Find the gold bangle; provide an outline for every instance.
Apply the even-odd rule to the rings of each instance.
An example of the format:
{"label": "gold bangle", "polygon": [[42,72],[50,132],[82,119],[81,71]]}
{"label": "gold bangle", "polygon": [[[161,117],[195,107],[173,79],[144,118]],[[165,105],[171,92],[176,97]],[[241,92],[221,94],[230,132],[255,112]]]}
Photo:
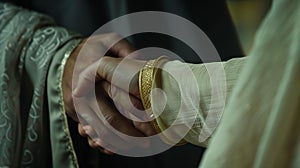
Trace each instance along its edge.
{"label": "gold bangle", "polygon": [[[150,122],[152,126],[158,134],[162,132],[153,113],[151,106],[150,94],[152,89],[153,83],[155,77],[155,73],[159,70],[161,65],[162,65],[168,60],[166,57],[162,56],[158,58],[157,59],[148,61],[140,71],[139,74],[139,88],[141,100],[144,107],[146,113],[149,118],[150,116],[151,121]],[[160,135],[161,139],[166,143],[172,145],[174,144],[166,137],[161,134]],[[186,144],[186,142],[184,139],[179,142],[175,145],[177,146]]]}
{"label": "gold bangle", "polygon": [[142,102],[143,105],[146,113],[150,118],[151,120],[151,124],[157,133],[161,133],[161,129],[160,129],[152,111],[150,98],[150,94],[152,87],[153,78],[155,66],[157,63],[162,57],[159,58],[154,60],[152,60],[148,61],[140,71],[139,76],[139,89]]}

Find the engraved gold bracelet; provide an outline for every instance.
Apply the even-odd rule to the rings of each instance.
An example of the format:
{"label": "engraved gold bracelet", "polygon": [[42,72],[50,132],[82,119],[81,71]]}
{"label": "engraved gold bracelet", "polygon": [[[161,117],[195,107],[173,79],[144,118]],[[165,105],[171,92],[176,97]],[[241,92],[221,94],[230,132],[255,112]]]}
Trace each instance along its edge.
{"label": "engraved gold bracelet", "polygon": [[[158,134],[162,132],[156,120],[151,107],[150,93],[151,93],[153,82],[154,77],[155,79],[155,73],[159,70],[161,65],[168,61],[167,57],[162,56],[158,58],[157,59],[148,61],[140,71],[139,74],[139,88],[141,100],[144,107],[146,113],[149,118],[150,116],[151,121],[150,122],[153,127]],[[166,143],[169,144],[173,145],[168,138],[160,134],[161,139]],[[182,140],[175,145],[177,146],[186,144],[185,140]]]}

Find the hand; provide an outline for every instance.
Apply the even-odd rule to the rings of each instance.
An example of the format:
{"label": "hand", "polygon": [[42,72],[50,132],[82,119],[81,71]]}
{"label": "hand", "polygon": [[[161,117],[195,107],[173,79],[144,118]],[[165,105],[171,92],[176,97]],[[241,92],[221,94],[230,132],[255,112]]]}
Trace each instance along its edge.
{"label": "hand", "polygon": [[[62,81],[63,98],[66,112],[73,120],[78,121],[78,119],[74,109],[73,101],[72,96],[72,80],[74,68],[77,58],[79,51],[86,55],[85,59],[80,59],[77,64],[80,64],[80,69],[83,69],[97,60],[94,59],[98,58],[98,54],[100,50],[107,50],[112,44],[112,43],[121,39],[120,41],[111,47],[108,51],[111,55],[118,57],[125,57],[135,50],[133,46],[127,41],[121,38],[118,34],[111,33],[109,34],[96,35],[88,39],[84,39],[78,46],[71,54],[66,63]],[[85,45],[84,50],[85,51],[81,50],[84,44]]]}
{"label": "hand", "polygon": [[[71,95],[72,86],[76,85],[76,83],[72,83],[72,78],[74,70],[75,65],[75,61],[77,61],[76,65],[77,67],[79,62],[79,71],[81,71],[96,61],[99,57],[97,54],[111,46],[113,42],[118,41],[108,52],[110,54],[114,56],[121,57],[128,57],[129,54],[134,51],[134,47],[130,45],[127,41],[123,39],[119,36],[115,34],[107,34],[103,35],[98,35],[87,41],[86,39],[74,50],[67,62],[65,68],[63,79],[63,89],[64,101],[67,113],[71,118],[78,122],[78,117],[75,111],[73,103],[73,99]],[[117,130],[127,135],[134,136],[149,136],[154,134],[155,132],[150,129],[144,129],[148,130],[142,133],[133,126],[139,126],[145,128],[152,126],[148,123],[142,123],[136,122],[132,123],[129,119],[121,115],[111,102],[109,97],[107,93],[108,89],[106,84],[97,84],[97,100],[98,106],[102,108],[103,114],[108,124],[112,126]],[[108,129],[106,125],[100,120],[98,127],[102,127],[102,135],[100,136],[105,136]],[[97,141],[98,146],[108,146],[108,144],[104,144],[103,141],[99,144],[99,138],[95,139],[93,134],[88,136],[89,142],[93,142],[92,138]],[[114,134],[109,136],[111,141],[117,141],[118,136]],[[77,58],[79,53],[85,55],[84,59]],[[117,144],[124,144],[123,140],[119,138]],[[82,123],[87,127],[90,127],[86,121]],[[109,148],[117,148],[110,144]],[[90,116],[96,117],[95,115],[90,113]],[[127,148],[130,148],[130,146],[122,145]],[[84,118],[81,118],[81,121],[84,121]],[[87,134],[82,134],[83,136],[87,136]],[[90,143],[92,147],[96,146]]]}
{"label": "hand", "polygon": [[88,138],[88,143],[90,147],[99,149],[101,152],[109,155],[115,154],[114,153],[107,149],[102,148],[102,146],[107,146],[107,144],[103,145],[104,142],[100,140],[102,139],[96,138],[93,139],[89,136],[93,136],[95,135],[95,131],[94,130],[91,126],[87,125],[83,126],[83,125],[79,123],[78,126],[78,131],[81,136]]}
{"label": "hand", "polygon": [[[136,74],[141,68],[144,65],[145,61],[141,61],[126,59],[110,59],[110,57],[103,57],[97,62],[88,67],[80,76],[77,86],[73,93],[74,98],[79,98],[89,94],[96,81],[96,94],[102,93],[101,95],[97,95],[98,104],[101,110],[99,111],[113,128],[127,135],[134,136],[140,136],[134,130],[138,129],[142,136],[149,136],[154,135],[155,131],[148,122],[140,122],[145,120],[147,117],[145,112],[140,110],[144,109],[141,103],[138,86],[138,77]],[[100,132],[96,136],[93,134],[89,135],[90,146],[95,147],[105,147],[111,149],[116,149],[116,144],[120,144],[120,146],[130,149],[133,145],[123,145],[129,140],[122,136],[118,136],[118,134],[112,134],[110,130],[106,126],[101,119],[97,119],[99,115],[97,111],[92,103],[90,98],[87,98],[88,101],[84,101],[88,104],[90,103],[89,108],[81,108],[80,115],[91,116],[90,119],[94,121],[88,121],[86,127],[93,125],[93,132]],[[112,75],[116,75],[117,83],[115,87],[110,84],[113,78]],[[107,104],[111,103],[110,99],[114,100],[114,105],[118,107],[118,110],[112,106],[107,106]],[[130,95],[126,90],[126,85],[128,86],[130,82],[132,82],[129,91]],[[81,135],[86,136],[86,134],[79,126],[79,131]],[[116,70],[121,61],[125,64]],[[103,140],[104,136],[106,139],[110,133],[109,137],[111,137],[109,141]],[[93,75],[97,70],[97,75],[95,80],[93,79],[95,75]],[[92,113],[87,109],[93,109]],[[99,90],[99,85],[103,91]],[[134,120],[132,123],[129,119]],[[126,100],[132,100],[130,101],[124,101]],[[115,143],[109,143],[113,141]]]}

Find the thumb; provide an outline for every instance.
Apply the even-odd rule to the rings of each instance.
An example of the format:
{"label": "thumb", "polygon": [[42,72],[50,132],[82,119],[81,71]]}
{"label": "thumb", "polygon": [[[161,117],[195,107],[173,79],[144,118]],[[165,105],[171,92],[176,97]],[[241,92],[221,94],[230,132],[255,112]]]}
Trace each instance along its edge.
{"label": "thumb", "polygon": [[95,90],[95,84],[96,82],[101,80],[101,78],[98,78],[97,71],[99,63],[99,61],[96,62],[90,65],[83,71],[77,76],[79,76],[77,81],[73,81],[73,86],[72,96],[75,97],[81,97],[87,95],[88,95],[93,91]]}
{"label": "thumb", "polygon": [[99,67],[97,71],[97,78],[106,80],[107,81],[113,85],[139,98],[138,75],[140,70],[144,65],[146,61],[137,60],[126,58],[128,57],[121,59],[122,58],[102,57],[99,63]]}

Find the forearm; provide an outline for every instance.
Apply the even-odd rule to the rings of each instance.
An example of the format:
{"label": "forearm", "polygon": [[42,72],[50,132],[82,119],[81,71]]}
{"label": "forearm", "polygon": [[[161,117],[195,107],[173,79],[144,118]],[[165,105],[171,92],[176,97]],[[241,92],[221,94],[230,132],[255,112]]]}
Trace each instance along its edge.
{"label": "forearm", "polygon": [[240,73],[247,58],[243,58],[233,59],[226,62],[219,63],[197,64],[187,64],[177,61],[172,61],[165,64],[159,81],[154,84],[156,88],[157,86],[163,90],[167,99],[165,107],[161,115],[158,114],[156,109],[161,103],[162,98],[153,96],[152,99],[153,113],[156,115],[158,123],[162,130],[164,130],[171,126],[174,127],[173,133],[179,135],[183,135],[185,140],[197,145],[206,146],[211,135],[218,124],[227,101]]}

